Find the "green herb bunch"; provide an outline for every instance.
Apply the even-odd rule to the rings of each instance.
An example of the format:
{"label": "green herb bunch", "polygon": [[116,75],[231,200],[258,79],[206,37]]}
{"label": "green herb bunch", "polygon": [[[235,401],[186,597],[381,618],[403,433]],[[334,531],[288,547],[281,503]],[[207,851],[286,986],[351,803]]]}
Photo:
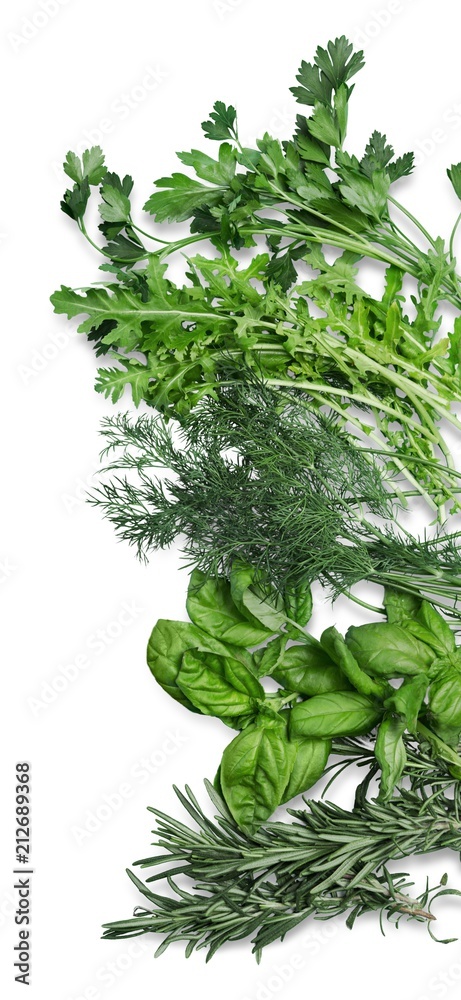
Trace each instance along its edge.
{"label": "green herb bunch", "polygon": [[[138,863],[167,869],[142,881],[129,874],[150,904],[132,918],[105,925],[108,939],[156,931],[164,936],[159,952],[178,939],[211,955],[225,942],[252,935],[255,955],[310,916],[325,919],[347,912],[347,926],[368,911],[426,922],[432,934],[432,899],[453,891],[441,884],[414,897],[406,875],[389,871],[389,861],[444,848],[460,851],[461,653],[453,633],[461,627],[458,607],[461,584],[460,533],[446,527],[447,515],[460,511],[460,479],[442,425],[461,430],[454,406],[461,401],[461,318],[441,337],[443,305],[461,306],[461,287],[454,247],[460,213],[447,242],[433,235],[395,197],[395,186],[413,170],[413,154],[396,155],[386,136],[375,130],[359,155],[345,150],[349,103],[364,57],[342,36],[317,49],[312,63],[302,62],[292,92],[300,107],[292,134],[281,143],[266,133],[249,149],[240,142],[236,110],[218,101],[202,127],[206,138],[219,144],[214,157],[197,149],[177,154],[190,172],[159,178],[144,207],[159,226],[186,222],[186,234],[166,241],[163,231],[142,229],[132,218],[132,178],[108,171],[100,147],[67,155],[64,170],[72,182],[60,206],[104,259],[102,280],[84,289],[64,286],[51,297],[56,313],[82,318],[79,328],[107,364],[99,370],[95,388],[116,404],[125,391],[157,412],[134,419],[122,412],[103,421],[105,468],[92,500],[142,559],[180,538],[186,561],[193,568],[187,598],[188,622],[157,621],[148,644],[148,664],[158,684],[182,706],[236,730],[208,792],[218,815],[210,821],[189,789],[178,795],[196,830],[156,810],[159,854]],[[333,599],[342,593],[387,619],[350,628],[344,637],[331,626],[316,640],[306,629],[312,613],[311,583],[321,581]],[[328,772],[339,775],[352,762],[365,770],[352,810],[314,799],[292,813],[293,822],[269,822],[275,808],[313,787]],[[424,498],[440,527],[418,539],[403,528],[401,512],[414,496]],[[372,296],[362,285],[361,264],[369,259],[383,264],[382,292]],[[362,579],[384,587],[383,609],[366,603],[353,591]],[[87,231],[87,205],[99,191],[99,247]],[[188,268],[183,283],[172,281],[167,260],[179,250]],[[446,171],[455,193],[461,200],[461,162]],[[174,896],[154,893],[149,883],[165,877]],[[189,892],[173,881],[177,874],[193,881]]]}
{"label": "green herb bunch", "polygon": [[[222,351],[262,372],[273,385],[296,387],[308,395],[311,408],[329,407],[354,433],[374,442],[387,469],[401,471],[444,520],[444,503],[457,504],[453,459],[439,427],[442,416],[460,430],[450,404],[461,400],[460,373],[461,324],[458,317],[448,338],[438,338],[441,302],[461,303],[452,236],[448,248],[440,237],[434,238],[390,193],[393,184],[412,171],[412,153],[396,158],[384,135],[374,132],[361,157],[344,152],[351,80],[363,65],[363,57],[342,37],[317,50],[313,64],[302,63],[293,92],[302,109],[294,136],[280,143],[265,133],[253,149],[241,148],[235,109],[217,102],[209,120],[203,123],[206,138],[220,142],[217,159],[196,149],[178,154],[182,163],[195,171],[197,180],[181,172],[159,180],[145,207],[157,223],[190,221],[190,236],[167,242],[152,232],[159,249],[147,250],[143,241],[148,235],[132,219],[130,198],[133,180],[108,171],[100,148],[88,149],[81,159],[70,152],[63,167],[74,183],[61,204],[86,237],[85,214],[92,187],[100,189],[101,233],[107,242],[101,249],[108,281],[81,291],[64,286],[51,297],[57,313],[86,316],[80,327],[100,354],[116,361],[116,366],[100,369],[96,388],[116,401],[129,385],[136,406],[142,400],[167,415],[181,419],[206,394],[216,391]],[[187,283],[176,285],[167,272],[166,257],[201,240],[210,240],[215,253],[188,257]],[[357,263],[366,258],[381,260],[387,267],[383,295],[375,300],[357,282]],[[394,219],[395,212],[412,225],[427,247],[423,251]],[[263,238],[268,249],[241,263],[242,250],[258,246]],[[461,195],[460,163],[447,171],[456,193]],[[401,285],[406,274],[414,278],[414,292],[406,302]],[[343,251],[335,260],[326,259],[330,249]]]}
{"label": "green herb bunch", "polygon": [[[195,949],[207,949],[207,961],[225,943],[253,936],[253,951],[258,961],[265,946],[284,937],[308,918],[324,920],[347,914],[347,927],[352,928],[358,916],[377,911],[383,929],[383,916],[397,925],[404,918],[425,922],[432,936],[435,916],[430,905],[438,896],[461,893],[446,887],[446,875],[433,891],[428,886],[418,898],[409,892],[413,885],[402,872],[392,872],[387,865],[410,855],[448,849],[461,851],[461,816],[460,783],[448,775],[442,763],[433,760],[430,747],[416,747],[411,739],[405,738],[407,761],[405,769],[406,787],[384,804],[368,800],[365,793],[377,766],[362,740],[355,739],[336,741],[335,750],[348,764],[351,760],[368,769],[351,811],[329,802],[307,800],[303,809],[291,810],[292,822],[268,823],[249,839],[239,830],[220,795],[209,782],[205,783],[216,813],[214,821],[205,814],[190,789],[175,792],[195,825],[188,825],[152,807],[157,823],[155,844],[162,852],[135,863],[143,868],[155,868],[144,884],[132,871],[127,872],[148,903],[138,907],[133,917],[105,924],[105,938],[116,939],[154,932],[164,938],[155,954],[161,954],[172,942],[186,942],[186,957]],[[164,878],[175,895],[156,892],[154,882]],[[178,876],[192,881],[192,887],[184,888],[176,881]]]}
{"label": "green herb bunch", "polygon": [[[107,470],[134,470],[132,477],[118,475],[101,486],[91,499],[115,525],[119,537],[131,543],[141,557],[180,538],[188,561],[209,575],[229,574],[234,558],[249,563],[282,594],[320,579],[336,597],[364,579],[427,596],[457,619],[456,603],[461,582],[461,559],[457,533],[416,540],[394,525],[392,497],[373,456],[355,444],[333,419],[312,413],[300,399],[267,386],[257,375],[243,370],[227,372],[217,399],[206,398],[183,420],[177,444],[173,428],[162,419],[144,415],[133,421],[124,413],[104,420],[101,428],[108,444],[103,454]],[[163,482],[149,472],[156,468],[171,470]]]}
{"label": "green herb bunch", "polygon": [[[266,595],[256,583],[253,569],[242,563],[235,563],[228,582],[225,578],[208,579],[196,569],[191,576],[186,607],[191,622],[161,620],[153,627],[146,660],[155,678],[167,693],[192,711],[216,717],[240,732],[224,750],[216,782],[237,825],[251,837],[276,807],[312,787],[324,773],[334,739],[371,733],[378,726],[374,750],[381,773],[379,801],[388,801],[406,766],[405,733],[431,746],[433,754],[444,761],[453,777],[461,778],[461,759],[455,750],[461,738],[461,655],[450,627],[429,603],[389,589],[385,596],[386,622],[350,628],[345,641],[335,627],[326,628],[318,641],[303,628],[313,608],[309,589],[294,591],[284,603],[274,594]],[[278,683],[276,691],[267,693],[261,681],[269,676]]]}

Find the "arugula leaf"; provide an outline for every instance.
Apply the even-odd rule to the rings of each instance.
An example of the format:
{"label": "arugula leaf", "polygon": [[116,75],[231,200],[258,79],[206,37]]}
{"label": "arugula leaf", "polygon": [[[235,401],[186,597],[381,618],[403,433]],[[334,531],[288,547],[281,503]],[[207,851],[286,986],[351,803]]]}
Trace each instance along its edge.
{"label": "arugula leaf", "polygon": [[99,368],[95,386],[96,391],[103,394],[106,398],[110,398],[114,404],[120,399],[127,387],[131,388],[132,399],[135,406],[139,406],[142,400],[146,398],[150,382],[152,378],[152,372],[141,362],[134,359],[117,356],[118,368]]}
{"label": "arugula leaf", "polygon": [[454,321],[454,328],[453,332],[448,333],[449,348],[447,358],[449,369],[453,375],[461,370],[461,316],[457,316]]}

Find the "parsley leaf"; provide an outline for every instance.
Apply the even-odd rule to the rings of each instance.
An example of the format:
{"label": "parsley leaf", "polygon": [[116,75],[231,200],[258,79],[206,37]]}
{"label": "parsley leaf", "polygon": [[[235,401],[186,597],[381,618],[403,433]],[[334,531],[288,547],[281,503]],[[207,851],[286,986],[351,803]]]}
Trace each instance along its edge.
{"label": "parsley leaf", "polygon": [[179,222],[191,217],[197,208],[208,206],[218,203],[222,196],[221,190],[217,188],[207,187],[183,174],[175,172],[171,177],[161,178],[155,182],[156,187],[165,189],[152,194],[144,206],[144,210],[153,215],[157,222],[170,221]]}
{"label": "parsley leaf", "polygon": [[207,138],[215,140],[220,140],[230,138],[235,139],[237,135],[236,126],[236,109],[232,106],[226,106],[222,101],[217,101],[213,106],[213,110],[210,114],[210,119],[202,123],[202,128]]}

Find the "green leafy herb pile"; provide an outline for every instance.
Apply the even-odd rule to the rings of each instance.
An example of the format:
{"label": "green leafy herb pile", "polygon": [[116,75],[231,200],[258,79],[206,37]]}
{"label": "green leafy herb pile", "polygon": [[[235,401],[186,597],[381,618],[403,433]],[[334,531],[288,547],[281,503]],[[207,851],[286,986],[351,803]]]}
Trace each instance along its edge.
{"label": "green leafy herb pile", "polygon": [[[412,855],[447,849],[461,851],[461,817],[460,784],[406,740],[407,764],[405,774],[408,786],[384,804],[366,798],[363,794],[375,766],[366,749],[357,739],[339,742],[336,749],[346,759],[360,760],[369,770],[359,790],[353,812],[328,802],[306,800],[304,809],[292,810],[293,823],[267,823],[251,839],[241,833],[216,789],[207,781],[207,790],[217,813],[214,822],[207,817],[189,788],[185,796],[176,788],[178,797],[195,825],[190,827],[156,809],[151,809],[158,821],[156,845],[163,852],[137,862],[141,867],[158,869],[143,882],[129,870],[128,875],[147,901],[131,918],[105,924],[105,938],[116,939],[154,932],[164,938],[156,953],[161,954],[172,942],[186,942],[186,956],[196,949],[207,949],[207,961],[224,943],[253,936],[253,951],[259,961],[263,947],[285,936],[309,917],[325,920],[347,913],[347,927],[352,928],[358,916],[377,911],[382,926],[383,915],[398,925],[403,918],[425,922],[431,934],[435,917],[430,904],[439,896],[460,894],[458,890],[446,888],[446,874],[434,889],[428,888],[417,898],[409,892],[414,884],[402,873],[391,873],[386,864]],[[151,883],[165,877],[175,896],[158,894]],[[193,883],[193,891],[186,891],[176,882],[177,876],[185,876]]]}
{"label": "green leafy herb pile", "polygon": [[[251,837],[278,806],[310,788],[324,774],[334,738],[365,735],[378,726],[374,753],[381,771],[379,802],[390,799],[406,765],[405,732],[430,746],[454,777],[461,778],[461,758],[454,750],[461,738],[461,650],[456,648],[453,632],[431,605],[390,589],[385,596],[387,622],[349,628],[345,641],[334,626],[323,631],[319,642],[302,628],[311,610],[310,592],[298,593],[292,607],[258,592],[251,567],[235,562],[229,578],[207,578],[197,570],[191,574],[187,603],[190,622],[160,620],[153,629],[148,646],[147,662],[157,682],[176,700],[193,711],[216,717],[239,732],[224,752],[216,781],[234,821]],[[279,687],[268,694],[261,681],[270,676]],[[248,647],[258,646],[253,655]],[[398,687],[388,682],[399,679]]]}
{"label": "green leafy herb pile", "polygon": [[[161,853],[138,864],[167,867],[146,881],[166,878],[175,895],[162,896],[130,874],[152,909],[139,908],[133,918],[104,925],[109,939],[159,931],[164,939],[159,952],[174,940],[213,953],[225,942],[252,935],[255,955],[310,916],[326,919],[345,912],[349,928],[365,911],[425,921],[432,932],[431,900],[456,891],[441,885],[413,897],[406,875],[389,871],[390,861],[447,847],[460,852],[461,651],[456,642],[461,582],[460,532],[450,528],[447,517],[460,512],[460,478],[445,433],[461,430],[455,406],[461,402],[461,315],[442,337],[443,306],[461,307],[461,287],[454,247],[460,212],[448,240],[432,235],[395,196],[396,185],[413,170],[413,154],[396,155],[386,136],[375,130],[359,155],[345,150],[349,102],[364,57],[343,37],[318,48],[312,63],[302,62],[292,92],[301,109],[286,141],[264,134],[251,149],[241,145],[235,109],[218,101],[202,127],[206,138],[219,144],[213,156],[197,149],[177,154],[188,171],[158,179],[145,207],[156,225],[188,223],[188,233],[166,241],[163,230],[143,230],[131,217],[132,178],[108,171],[100,148],[68,154],[63,168],[72,182],[60,206],[103,258],[104,279],[85,289],[63,286],[51,296],[55,312],[82,319],[79,328],[107,364],[98,371],[96,389],[116,404],[128,387],[135,406],[146,405],[158,412],[105,418],[102,483],[91,499],[142,559],[179,539],[191,573],[187,602],[188,622],[158,621],[150,637],[147,662],[158,684],[181,705],[238,731],[225,750],[209,795],[218,815],[209,820],[190,791],[177,794],[195,824],[193,829],[155,809]],[[306,629],[312,613],[311,584],[316,581],[387,619],[349,628],[345,638],[331,625],[316,639]],[[292,811],[293,822],[271,822],[273,810],[314,786],[329,770],[338,776],[352,762],[366,770],[349,811],[321,799]],[[401,515],[414,498],[424,498],[434,522],[422,538],[410,534]],[[383,587],[383,608],[367,604],[352,589],[363,579]],[[368,293],[362,263],[371,260],[383,265],[380,294]],[[87,230],[87,204],[99,190],[99,246]],[[187,265],[183,284],[172,279],[168,259],[180,251]],[[461,162],[446,171],[455,193],[461,200]],[[190,892],[172,880],[178,875],[193,880]]]}
{"label": "green leafy herb pile", "polygon": [[[415,539],[395,523],[392,498],[373,455],[358,446],[332,419],[313,413],[299,400],[266,385],[243,369],[225,379],[217,400],[205,399],[184,419],[179,444],[165,421],[144,415],[133,422],[124,414],[104,420],[106,470],[133,471],[103,484],[92,500],[114,524],[120,537],[136,547],[138,555],[145,556],[153,549],[168,546],[178,535],[189,561],[208,574],[229,573],[236,557],[248,562],[283,595],[320,579],[337,597],[363,578],[418,594],[422,590],[459,622],[456,604],[461,584],[460,533],[436,535],[430,539]],[[175,475],[163,482],[148,473],[153,467],[167,468]]]}
{"label": "green leafy herb pile", "polygon": [[[137,406],[142,399],[165,414],[181,418],[206,394],[215,391],[217,369],[223,351],[259,369],[273,385],[289,385],[307,392],[312,408],[327,407],[379,446],[388,469],[400,468],[436,511],[455,499],[451,454],[438,425],[442,417],[461,428],[450,404],[461,401],[460,374],[461,321],[457,319],[448,338],[435,338],[440,325],[440,303],[447,300],[460,307],[461,295],[451,237],[448,248],[440,237],[434,238],[389,192],[394,183],[412,171],[412,153],[397,158],[382,134],[374,132],[361,158],[345,152],[348,106],[353,87],[350,82],[364,63],[361,55],[343,37],[317,50],[313,64],[302,63],[293,92],[302,109],[294,135],[281,143],[265,134],[252,149],[241,148],[235,110],[217,101],[209,121],[203,123],[206,138],[220,142],[217,160],[198,150],[178,154],[182,163],[194,171],[198,180],[180,172],[159,180],[145,207],[157,223],[190,220],[190,236],[168,242],[139,228],[132,219],[130,197],[133,181],[107,170],[101,150],[94,148],[80,158],[70,152],[63,167],[75,185],[66,192],[61,206],[87,237],[85,214],[92,187],[99,188],[103,263],[109,281],[81,291],[64,286],[51,297],[57,313],[87,316],[78,329],[87,334],[98,353],[116,361],[116,366],[100,369],[96,388],[117,402],[127,385]],[[204,239],[212,241],[216,254],[188,256],[187,283],[177,286],[167,272],[167,255]],[[366,258],[381,260],[387,267],[382,298],[376,301],[357,282],[357,263]],[[424,251],[402,230],[394,214],[413,227],[426,246]],[[457,194],[461,195],[460,163],[447,171]],[[406,274],[414,278],[415,290],[407,302],[401,288]],[[242,264],[240,257],[264,241],[268,249]],[[331,262],[324,256],[329,247],[344,251]],[[150,238],[161,245],[157,250],[147,250],[141,239]]]}

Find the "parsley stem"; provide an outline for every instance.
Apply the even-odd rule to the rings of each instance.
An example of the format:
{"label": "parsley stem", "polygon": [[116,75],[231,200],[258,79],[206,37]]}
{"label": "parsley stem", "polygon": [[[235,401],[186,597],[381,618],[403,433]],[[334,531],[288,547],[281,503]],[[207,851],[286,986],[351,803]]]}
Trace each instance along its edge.
{"label": "parsley stem", "polygon": [[461,221],[461,212],[457,218],[453,227],[450,237],[449,245],[449,249],[450,259],[455,263],[456,261],[454,255],[454,241],[457,230],[459,225]]}
{"label": "parsley stem", "polygon": [[430,245],[435,249],[437,249],[437,243],[427,230],[415,217],[408,209],[396,200],[390,193],[388,196],[388,201],[392,203],[401,213],[405,215],[422,234]]}
{"label": "parsley stem", "polygon": [[141,234],[154,241],[165,245],[166,246],[170,246],[170,241],[160,239],[160,238],[146,231],[134,223],[130,217],[130,227],[135,230]]}

